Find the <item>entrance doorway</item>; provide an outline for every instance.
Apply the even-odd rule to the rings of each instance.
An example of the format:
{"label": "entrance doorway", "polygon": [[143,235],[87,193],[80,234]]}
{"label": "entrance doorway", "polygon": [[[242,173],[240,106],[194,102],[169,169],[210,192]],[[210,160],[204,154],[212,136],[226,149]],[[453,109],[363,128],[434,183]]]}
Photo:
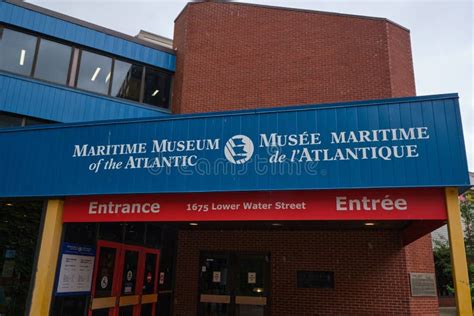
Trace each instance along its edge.
{"label": "entrance doorway", "polygon": [[91,302],[88,314],[90,316],[114,316],[118,315],[125,316],[142,316],[155,315],[156,308],[156,304],[158,300],[158,281],[160,250],[101,240],[97,242],[97,251],[93,279],[91,295]]}
{"label": "entrance doorway", "polygon": [[200,258],[199,298],[198,315],[203,316],[263,316],[268,314],[270,281],[269,276],[269,268],[270,258],[268,254],[253,254],[218,252],[202,252]]}

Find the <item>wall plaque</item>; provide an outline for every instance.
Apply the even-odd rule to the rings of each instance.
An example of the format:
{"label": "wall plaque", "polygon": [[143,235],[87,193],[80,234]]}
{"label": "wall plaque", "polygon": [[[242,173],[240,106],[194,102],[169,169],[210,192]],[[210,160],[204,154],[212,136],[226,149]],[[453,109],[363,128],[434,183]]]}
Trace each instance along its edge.
{"label": "wall plaque", "polygon": [[320,271],[297,271],[297,288],[334,288],[334,272]]}
{"label": "wall plaque", "polygon": [[437,291],[435,277],[435,273],[410,273],[410,277],[411,293],[412,296],[437,296]]}

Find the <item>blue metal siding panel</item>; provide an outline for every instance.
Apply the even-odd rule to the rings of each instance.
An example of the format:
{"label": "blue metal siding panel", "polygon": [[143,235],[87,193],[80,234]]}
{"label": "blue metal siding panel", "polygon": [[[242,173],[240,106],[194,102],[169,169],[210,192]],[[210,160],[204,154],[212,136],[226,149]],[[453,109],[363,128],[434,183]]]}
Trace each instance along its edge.
{"label": "blue metal siding panel", "polygon": [[4,2],[0,2],[0,22],[6,23],[27,29],[61,39],[74,43],[138,61],[175,72],[176,57],[172,54],[158,50],[113,36],[66,21],[8,3]]}
{"label": "blue metal siding panel", "polygon": [[[394,102],[389,100],[357,105],[315,106],[288,108],[281,110],[260,110],[217,114],[173,116],[141,120],[63,125],[0,131],[0,174],[8,181],[0,182],[0,197],[29,196],[55,196],[99,194],[273,190],[332,189],[455,186],[463,187],[468,185],[467,163],[460,122],[457,96],[441,96],[436,99],[432,97],[411,98]],[[322,161],[311,163],[291,163],[279,165],[268,163],[269,156],[277,150],[289,157],[293,149],[302,150],[304,146],[267,148],[260,147],[260,133],[271,134],[311,133],[320,131],[322,145],[312,145],[312,149],[328,149],[334,153],[338,148],[353,148],[363,146],[417,145],[419,157],[396,160],[356,160]],[[173,155],[198,155],[199,168],[174,168],[103,170],[98,173],[89,171],[89,165],[103,158],[108,160],[111,156],[72,158],[74,145],[129,144],[147,142],[148,153],[133,155],[137,157],[169,157]],[[377,129],[394,129],[406,127],[428,127],[430,139],[361,143],[331,144],[331,132],[344,132]],[[192,140],[205,138],[219,139],[220,146],[218,150],[203,152],[179,152],[151,153],[152,140]],[[248,135],[253,141],[256,150],[251,160],[241,165],[234,165],[225,159],[224,146],[228,139],[237,134]],[[127,161],[129,155],[113,157],[115,161]]]}
{"label": "blue metal siding panel", "polygon": [[4,111],[65,123],[117,119],[153,117],[160,116],[169,114],[164,112],[113,98],[105,97],[84,92],[52,84],[45,83],[30,79],[4,73],[0,73],[0,111]]}

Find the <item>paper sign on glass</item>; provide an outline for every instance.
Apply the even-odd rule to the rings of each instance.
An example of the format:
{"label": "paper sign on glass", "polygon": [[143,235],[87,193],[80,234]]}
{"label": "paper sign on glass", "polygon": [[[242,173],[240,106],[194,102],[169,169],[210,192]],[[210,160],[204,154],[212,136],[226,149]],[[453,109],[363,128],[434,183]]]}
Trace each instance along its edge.
{"label": "paper sign on glass", "polygon": [[220,283],[221,281],[221,272],[219,271],[214,271],[213,274],[213,282],[216,283]]}
{"label": "paper sign on glass", "polygon": [[254,272],[248,272],[248,284],[255,284],[256,282],[256,273]]}

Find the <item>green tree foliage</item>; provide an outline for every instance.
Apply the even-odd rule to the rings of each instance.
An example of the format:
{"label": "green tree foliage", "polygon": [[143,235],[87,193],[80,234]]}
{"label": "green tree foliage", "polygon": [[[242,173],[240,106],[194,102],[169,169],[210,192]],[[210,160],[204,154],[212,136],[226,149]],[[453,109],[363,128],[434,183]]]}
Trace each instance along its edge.
{"label": "green tree foliage", "polygon": [[[471,286],[471,297],[474,297],[474,217],[474,191],[471,190],[467,192],[460,197],[460,207],[462,219],[467,261],[468,265],[469,278]],[[441,295],[454,294],[454,289],[452,277],[451,260],[449,243],[446,238],[443,237],[434,241],[434,255],[437,283],[441,293]]]}

